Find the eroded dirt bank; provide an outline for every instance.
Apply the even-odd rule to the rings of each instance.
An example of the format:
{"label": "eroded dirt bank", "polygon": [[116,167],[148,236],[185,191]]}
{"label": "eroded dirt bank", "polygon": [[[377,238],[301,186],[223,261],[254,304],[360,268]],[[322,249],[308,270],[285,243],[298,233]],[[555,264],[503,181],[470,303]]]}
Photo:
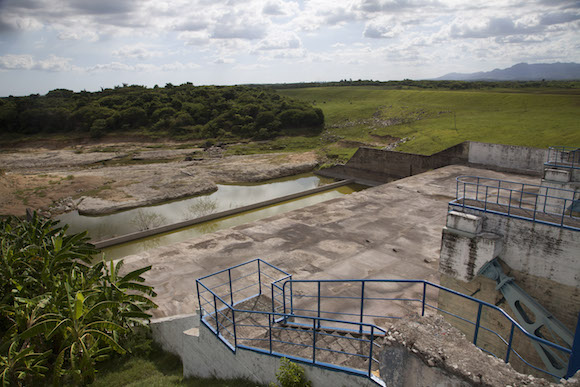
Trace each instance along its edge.
{"label": "eroded dirt bank", "polygon": [[82,214],[99,215],[141,206],[154,204],[189,196],[206,193],[216,190],[219,183],[233,183],[254,182],[301,173],[313,170],[318,163],[315,152],[234,156],[225,156],[223,148],[212,148],[205,150],[197,148],[180,149],[167,145],[161,149],[159,144],[122,144],[79,146],[57,150],[41,148],[25,148],[3,151],[0,155],[0,214],[24,215],[26,208],[40,209],[52,215],[76,209]]}

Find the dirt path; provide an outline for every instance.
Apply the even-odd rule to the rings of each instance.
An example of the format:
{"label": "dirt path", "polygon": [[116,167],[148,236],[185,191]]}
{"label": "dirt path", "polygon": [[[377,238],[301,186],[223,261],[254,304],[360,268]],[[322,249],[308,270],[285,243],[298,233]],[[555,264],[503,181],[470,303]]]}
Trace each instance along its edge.
{"label": "dirt path", "polygon": [[26,148],[0,153],[0,215],[23,215],[27,208],[40,209],[51,215],[78,209],[80,213],[94,215],[110,213],[121,210],[159,203],[184,197],[211,192],[217,189],[216,183],[255,182],[310,171],[318,164],[315,152],[284,154],[270,154],[235,156],[224,156],[223,148],[211,148],[205,151],[198,148],[179,149],[172,145],[124,143],[118,144],[79,146],[65,149],[51,150],[40,148]]}

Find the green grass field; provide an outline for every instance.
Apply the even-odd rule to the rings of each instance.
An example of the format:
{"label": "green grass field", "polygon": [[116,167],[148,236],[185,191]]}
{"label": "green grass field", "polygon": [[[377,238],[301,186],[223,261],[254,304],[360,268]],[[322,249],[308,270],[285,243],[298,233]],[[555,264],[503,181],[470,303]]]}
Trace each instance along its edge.
{"label": "green grass field", "polygon": [[[398,146],[397,150],[414,153],[431,154],[466,140],[545,148],[551,145],[580,146],[580,89],[557,90],[553,89],[513,90],[504,89],[459,91],[441,90],[397,90],[374,87],[323,87],[313,88],[279,90],[280,94],[314,103],[325,112],[326,127],[332,136],[341,136],[343,141],[325,144],[328,153],[350,153],[357,148],[356,142],[380,146],[385,136],[409,138],[407,142]],[[292,148],[295,142],[308,143],[304,138],[287,138],[277,140],[286,148]],[[311,141],[309,145],[313,147],[320,146],[320,141]]]}

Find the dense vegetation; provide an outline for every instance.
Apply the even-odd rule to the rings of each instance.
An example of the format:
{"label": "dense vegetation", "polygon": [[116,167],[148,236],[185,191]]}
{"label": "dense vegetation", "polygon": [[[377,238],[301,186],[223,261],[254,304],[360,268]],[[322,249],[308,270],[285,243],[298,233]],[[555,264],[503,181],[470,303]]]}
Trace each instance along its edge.
{"label": "dense vegetation", "polygon": [[65,228],[58,227],[54,221],[43,219],[35,213],[29,221],[11,217],[0,220],[0,384],[5,385],[49,385],[83,384],[95,380],[95,363],[106,359],[113,351],[122,354],[134,337],[134,329],[150,317],[146,311],[156,305],[145,295],[154,296],[152,288],[143,284],[142,274],[151,268],[147,267],[120,276],[122,262],[90,265],[91,257],[98,252],[88,242],[87,233],[68,235]]}
{"label": "dense vegetation", "polygon": [[196,87],[189,83],[178,86],[168,84],[163,88],[156,87],[151,89],[137,85],[117,87],[92,93],[85,91],[78,93],[63,89],[52,90],[44,96],[10,97],[0,99],[0,136],[5,137],[19,135],[70,133],[89,134],[96,137],[109,133],[138,132],[155,136],[165,136],[186,139],[229,138],[246,138],[267,139],[282,133],[291,134],[298,129],[309,129],[318,134],[325,120],[322,111],[306,103],[282,97],[271,90],[245,87]]}

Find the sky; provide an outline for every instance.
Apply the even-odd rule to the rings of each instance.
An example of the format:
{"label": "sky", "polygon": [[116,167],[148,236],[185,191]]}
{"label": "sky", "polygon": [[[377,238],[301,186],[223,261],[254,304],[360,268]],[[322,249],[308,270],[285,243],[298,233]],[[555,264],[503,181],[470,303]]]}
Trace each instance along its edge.
{"label": "sky", "polygon": [[570,0],[237,0],[0,0],[0,96],[42,94],[57,88],[93,91],[125,84],[150,86],[190,82],[195,85],[337,81],[343,79],[397,80],[434,78],[450,72],[477,72],[509,67],[519,62],[534,63],[580,62],[580,0]]}

